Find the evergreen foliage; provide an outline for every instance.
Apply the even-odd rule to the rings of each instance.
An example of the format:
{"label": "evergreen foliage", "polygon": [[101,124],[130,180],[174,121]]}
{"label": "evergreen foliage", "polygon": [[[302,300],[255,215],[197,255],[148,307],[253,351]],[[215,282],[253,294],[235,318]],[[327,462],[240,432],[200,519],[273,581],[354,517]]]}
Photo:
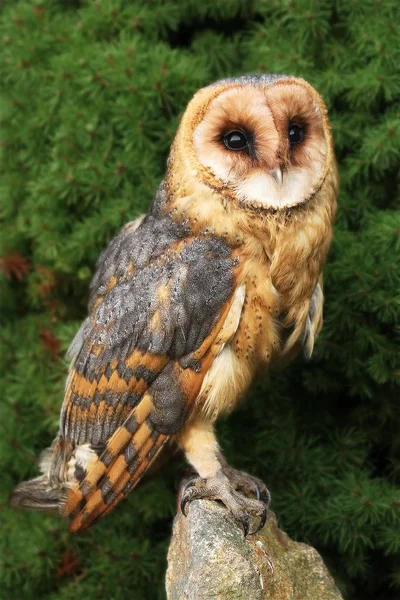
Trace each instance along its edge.
{"label": "evergreen foliage", "polygon": [[138,489],[113,513],[84,535],[72,537],[59,517],[7,509],[8,494],[16,483],[36,473],[36,457],[55,435],[67,368],[63,355],[85,313],[90,278],[100,251],[124,223],[146,210],[163,175],[167,153],[184,106],[198,88],[221,77],[248,72],[280,72],[303,76],[320,91],[329,106],[341,178],[340,207],[332,251],[325,272],[326,300],[325,325],[311,362],[301,361],[257,384],[246,405],[218,426],[221,443],[230,463],[260,476],[268,483],[281,525],[291,536],[314,545],[324,556],[347,600],[394,600],[400,597],[400,232],[399,191],[400,127],[400,17],[398,0],[259,0],[133,0],[2,0],[0,23],[2,272],[2,374],[0,458],[2,507],[0,597],[5,600],[98,598],[142,600],[164,598],[163,581],[179,464]]}

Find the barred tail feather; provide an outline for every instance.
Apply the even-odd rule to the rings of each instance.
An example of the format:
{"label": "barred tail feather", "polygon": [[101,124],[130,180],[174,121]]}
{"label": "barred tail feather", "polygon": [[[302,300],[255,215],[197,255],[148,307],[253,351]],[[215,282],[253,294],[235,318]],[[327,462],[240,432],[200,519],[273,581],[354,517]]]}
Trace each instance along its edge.
{"label": "barred tail feather", "polygon": [[46,475],[42,475],[30,480],[22,483],[17,486],[10,497],[10,505],[15,508],[26,508],[40,510],[61,510],[65,502],[65,491],[60,487],[53,487]]}
{"label": "barred tail feather", "polygon": [[39,459],[39,467],[41,475],[33,479],[20,483],[13,491],[10,498],[10,505],[15,508],[26,508],[40,510],[55,510],[62,511],[65,505],[68,488],[60,474],[64,469],[64,462],[67,462],[71,456],[71,445],[57,436],[50,447],[44,450]]}

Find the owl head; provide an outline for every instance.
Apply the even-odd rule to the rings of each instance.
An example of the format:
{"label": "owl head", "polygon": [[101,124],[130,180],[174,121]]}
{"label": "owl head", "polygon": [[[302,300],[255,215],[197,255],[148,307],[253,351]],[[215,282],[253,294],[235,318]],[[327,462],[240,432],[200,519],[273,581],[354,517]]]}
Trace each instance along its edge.
{"label": "owl head", "polygon": [[275,210],[287,209],[305,203],[319,191],[334,161],[332,143],[326,108],[319,94],[303,79],[280,75],[253,75],[219,81],[197,92],[184,113],[174,144],[170,162],[189,188],[191,182],[202,185],[217,192],[227,203],[232,202],[241,208]]}

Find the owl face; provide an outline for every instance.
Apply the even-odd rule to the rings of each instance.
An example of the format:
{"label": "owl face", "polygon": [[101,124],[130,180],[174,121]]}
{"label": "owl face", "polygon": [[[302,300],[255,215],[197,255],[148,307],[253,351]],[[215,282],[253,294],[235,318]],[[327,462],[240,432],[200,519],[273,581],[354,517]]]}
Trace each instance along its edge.
{"label": "owl face", "polygon": [[301,79],[285,77],[267,81],[241,78],[218,83],[203,90],[194,98],[189,129],[194,159],[200,166],[196,173],[204,183],[237,200],[241,205],[261,209],[284,209],[304,203],[317,192],[323,181],[330,145],[330,136],[325,107],[320,97],[311,86]]}

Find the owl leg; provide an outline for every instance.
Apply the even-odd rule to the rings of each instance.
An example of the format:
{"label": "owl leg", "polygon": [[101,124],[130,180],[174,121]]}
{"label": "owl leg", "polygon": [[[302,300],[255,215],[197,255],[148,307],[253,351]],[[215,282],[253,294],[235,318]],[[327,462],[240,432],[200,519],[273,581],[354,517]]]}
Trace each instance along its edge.
{"label": "owl leg", "polygon": [[[180,503],[182,512],[186,514],[187,507],[193,499],[208,499],[221,501],[232,514],[234,518],[242,524],[246,537],[249,533],[251,517],[255,517],[259,520],[257,528],[250,533],[255,533],[264,526],[267,516],[267,508],[270,498],[269,492],[261,482],[246,474],[230,468],[221,454],[214,434],[212,424],[202,421],[197,421],[185,429],[180,435],[178,440],[185,453],[188,460],[197,472],[199,476],[194,476],[183,482],[180,495],[181,499]],[[247,496],[241,491],[255,495],[256,499]]]}

